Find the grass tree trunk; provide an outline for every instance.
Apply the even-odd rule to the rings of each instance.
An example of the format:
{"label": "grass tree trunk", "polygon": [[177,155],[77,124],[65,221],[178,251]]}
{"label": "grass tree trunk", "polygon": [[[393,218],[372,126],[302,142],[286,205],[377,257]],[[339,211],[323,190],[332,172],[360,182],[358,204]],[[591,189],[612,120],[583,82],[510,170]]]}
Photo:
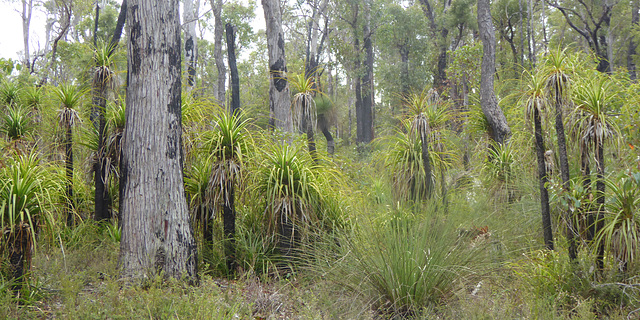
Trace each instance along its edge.
{"label": "grass tree trunk", "polygon": [[[73,142],[71,118],[66,119],[66,125],[65,144],[65,153],[66,183],[66,192],[67,204],[66,208],[67,226],[73,226],[74,222],[74,216],[73,209],[74,211],[73,184],[73,149],[72,144]],[[65,117],[70,117],[71,113],[66,113]]]}
{"label": "grass tree trunk", "polygon": [[[597,178],[596,185],[596,196],[597,218],[595,225],[594,235],[597,235],[601,231],[604,226],[604,216],[605,194],[605,184],[604,177],[605,169],[604,148],[602,140],[601,140],[596,143],[596,168],[597,172],[596,174]],[[604,241],[601,241],[597,249],[596,264],[599,270],[603,270],[604,266]]]}
{"label": "grass tree trunk", "polygon": [[120,246],[119,266],[122,276],[131,280],[140,280],[156,272],[162,272],[163,276],[197,282],[197,251],[190,224],[184,189],[181,112],[181,54],[179,1],[130,0],[127,20],[129,82],[127,88],[126,126],[123,141],[121,172],[121,188],[122,238]]}
{"label": "grass tree trunk", "polygon": [[329,130],[329,124],[327,119],[326,118],[325,114],[318,114],[317,118],[318,128],[320,129],[324,136],[327,142],[327,152],[329,155],[333,155],[335,151],[335,143],[332,135],[330,131]]}
{"label": "grass tree trunk", "polygon": [[[590,194],[591,184],[591,173],[589,161],[589,155],[588,150],[586,146],[581,146],[581,171],[583,178],[583,187],[585,194]],[[582,214],[586,214],[587,226],[587,240],[592,241],[595,236],[595,213],[591,209],[589,200],[584,202],[588,205],[584,205],[581,209]]]}
{"label": "grass tree trunk", "polygon": [[111,202],[109,191],[107,185],[107,169],[104,157],[104,132],[106,124],[105,116],[107,95],[106,81],[109,81],[103,76],[99,74],[98,79],[94,85],[94,93],[91,120],[98,135],[98,143],[97,158],[94,164],[94,181],[95,185],[94,198],[94,219],[97,221],[102,221],[110,219],[109,209]]}
{"label": "grass tree trunk", "polygon": [[228,198],[223,207],[223,226],[225,238],[225,245],[224,243],[227,269],[232,276],[237,270],[236,260],[235,256],[236,254],[235,241],[235,223],[236,219],[235,200],[235,190],[233,181],[228,181],[225,186],[228,191]]}
{"label": "grass tree trunk", "polygon": [[33,244],[31,240],[32,234],[31,236],[32,229],[25,223],[16,224],[14,231],[5,234],[2,238],[6,237],[7,243],[11,244],[9,248],[9,265],[11,278],[14,282],[11,289],[17,292],[22,288],[22,284],[27,270],[30,268],[31,254],[33,248]]}
{"label": "grass tree trunk", "polygon": [[[570,190],[569,181],[570,177],[568,159],[566,144],[566,138],[564,129],[563,114],[560,88],[556,85],[554,89],[555,97],[555,122],[558,144],[560,167],[561,176],[564,191],[568,193]],[[575,237],[575,229],[573,223],[572,211],[567,208],[564,215],[567,230],[566,231],[566,236],[569,243],[569,257],[573,262],[577,257]]]}
{"label": "grass tree trunk", "polygon": [[424,193],[425,192],[428,198],[431,198],[433,190],[433,182],[432,175],[433,175],[430,158],[428,142],[426,134],[420,134],[421,144],[421,150],[423,165],[425,173],[425,184],[424,189],[425,187]]}
{"label": "grass tree trunk", "polygon": [[287,76],[287,67],[286,63],[284,35],[282,29],[282,20],[280,4],[280,0],[262,0],[266,24],[267,45],[268,49],[269,60],[270,80],[269,95],[271,119],[270,124],[274,127],[289,133],[293,133],[293,123],[290,106],[291,106],[290,91]]}
{"label": "grass tree trunk", "polygon": [[538,109],[534,107],[534,116],[535,138],[536,150],[538,169],[539,183],[541,207],[542,219],[543,234],[545,245],[548,250],[554,250],[553,236],[551,222],[548,191],[547,188],[548,177],[547,177],[544,155],[545,151],[543,136],[541,118]]}

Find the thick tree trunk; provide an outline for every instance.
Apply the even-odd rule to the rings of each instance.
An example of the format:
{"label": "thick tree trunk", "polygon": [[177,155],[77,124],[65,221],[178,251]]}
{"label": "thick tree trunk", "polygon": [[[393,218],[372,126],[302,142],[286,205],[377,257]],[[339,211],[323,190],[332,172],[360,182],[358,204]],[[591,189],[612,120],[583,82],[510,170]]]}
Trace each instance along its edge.
{"label": "thick tree trunk", "polygon": [[0,235],[0,239],[9,244],[7,248],[9,252],[8,256],[9,268],[11,279],[14,283],[11,287],[13,291],[17,293],[21,289],[25,279],[24,278],[31,265],[31,255],[33,247],[31,232],[35,232],[29,227],[29,225],[23,222],[17,225],[13,231]]}
{"label": "thick tree trunk", "polygon": [[233,182],[228,181],[225,187],[229,189],[228,193],[229,197],[228,202],[223,205],[223,226],[225,238],[225,246],[224,244],[227,269],[232,276],[237,270],[235,254],[236,254],[235,243],[235,223],[236,219],[235,200],[235,191]]}
{"label": "thick tree trunk", "polygon": [[129,37],[128,54],[129,83],[127,89],[126,127],[123,142],[121,178],[121,190],[122,238],[120,248],[119,266],[123,277],[135,280],[142,279],[156,272],[163,272],[164,276],[197,282],[197,251],[190,224],[187,205],[184,191],[181,113],[181,51],[179,9],[178,0],[156,2],[149,0],[131,0],[129,4],[127,29]]}
{"label": "thick tree trunk", "polygon": [[496,142],[501,144],[504,143],[511,133],[504,114],[500,108],[494,92],[495,51],[496,44],[494,27],[491,18],[489,0],[478,0],[477,18],[480,36],[483,44],[483,54],[481,68],[480,101],[483,112],[489,123],[491,132],[490,133],[491,138]]}
{"label": "thick tree trunk", "polygon": [[222,19],[222,8],[223,0],[211,0],[211,4],[214,16],[214,56],[216,67],[218,72],[216,98],[223,108],[226,102],[225,96],[226,86],[226,68],[225,68],[222,50],[222,42],[224,30],[224,25]]}
{"label": "thick tree trunk", "polygon": [[231,115],[237,114],[240,110],[240,84],[236,61],[235,44],[235,35],[234,26],[228,22],[225,27],[226,27],[226,34],[228,62],[230,71],[231,79],[231,101],[229,109]]}
{"label": "thick tree trunk", "polygon": [[[566,141],[563,118],[563,108],[562,97],[563,93],[558,85],[554,85],[555,107],[555,123],[558,145],[561,177],[564,191],[568,194],[570,190],[570,178]],[[567,230],[566,231],[566,236],[569,243],[569,257],[571,261],[575,261],[577,255],[575,237],[575,230],[573,222],[572,212],[567,208],[564,215]]]}
{"label": "thick tree trunk", "polygon": [[109,55],[111,56],[114,52],[120,40],[126,19],[127,15],[127,0],[123,0],[121,5],[120,10],[116,24],[115,30],[110,42],[110,47]]}
{"label": "thick tree trunk", "polygon": [[270,122],[271,126],[286,132],[293,133],[293,124],[291,112],[290,90],[287,78],[287,70],[285,52],[285,45],[282,27],[281,9],[279,0],[262,0],[263,9],[265,14],[267,43],[269,58],[270,86],[269,90],[270,108],[270,113],[271,117]]}
{"label": "thick tree trunk", "polygon": [[546,170],[544,154],[545,150],[542,128],[541,119],[538,109],[534,109],[534,116],[535,136],[536,150],[538,169],[539,183],[541,207],[542,218],[543,234],[545,245],[548,250],[554,250],[553,238],[549,202],[548,190],[546,185],[548,181]]}
{"label": "thick tree trunk", "polygon": [[335,143],[332,135],[330,131],[329,130],[329,124],[326,118],[325,114],[318,114],[317,119],[317,123],[318,127],[321,131],[323,134],[327,142],[327,152],[329,155],[333,155],[335,150]]}
{"label": "thick tree trunk", "polygon": [[[635,81],[637,79],[636,70],[636,65],[634,59],[636,54],[637,44],[637,40],[632,36],[629,41],[629,45],[627,55],[627,67],[631,81]],[[631,16],[631,22],[632,26],[637,27],[640,22],[640,1],[636,0],[632,2],[631,11],[632,9]]]}
{"label": "thick tree trunk", "polygon": [[185,40],[184,44],[187,76],[187,90],[190,91],[195,85],[195,81],[197,62],[197,42],[196,27],[198,15],[199,1],[189,0],[185,0],[184,3],[184,13],[183,11],[185,28]]}

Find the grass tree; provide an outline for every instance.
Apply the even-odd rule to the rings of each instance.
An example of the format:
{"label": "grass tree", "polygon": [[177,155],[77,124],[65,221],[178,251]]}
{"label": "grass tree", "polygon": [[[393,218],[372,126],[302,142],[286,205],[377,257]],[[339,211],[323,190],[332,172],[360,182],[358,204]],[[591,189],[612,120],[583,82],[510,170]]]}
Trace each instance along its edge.
{"label": "grass tree", "polygon": [[236,271],[235,248],[236,211],[235,207],[236,189],[242,186],[243,170],[245,158],[250,148],[251,139],[249,133],[246,129],[247,120],[242,120],[242,114],[236,111],[233,115],[223,112],[214,119],[215,126],[211,138],[204,142],[212,158],[212,167],[210,171],[210,176],[207,188],[207,194],[211,207],[220,206],[223,210],[223,225],[225,240],[225,251],[227,270],[232,274]]}
{"label": "grass tree", "polygon": [[108,163],[104,147],[105,141],[106,112],[109,89],[113,87],[115,82],[113,67],[115,63],[112,58],[112,46],[105,43],[100,43],[94,49],[94,58],[95,66],[93,71],[92,92],[92,106],[90,119],[97,133],[98,141],[97,156],[93,167],[95,188],[94,200],[95,210],[94,217],[96,221],[101,221],[109,219],[110,195],[107,187]]}
{"label": "grass tree", "polygon": [[316,148],[314,135],[316,130],[317,120],[316,104],[313,96],[317,93],[313,77],[305,77],[305,72],[289,76],[289,82],[294,93],[291,105],[291,112],[293,117],[294,127],[298,128],[306,133],[309,152],[315,161],[316,157]]}
{"label": "grass tree", "polygon": [[20,103],[19,102],[21,89],[15,81],[3,80],[0,84],[0,103],[6,107]]}
{"label": "grass tree", "polygon": [[537,161],[539,184],[541,208],[543,232],[545,246],[550,250],[554,249],[549,202],[549,196],[547,186],[548,179],[545,161],[545,150],[542,125],[542,115],[549,104],[545,96],[545,90],[546,80],[539,74],[535,73],[531,73],[528,80],[527,89],[521,97],[521,104],[525,105],[527,118],[533,121],[534,126],[535,146]]}
{"label": "grass tree", "polygon": [[[608,76],[596,72],[588,75],[583,79],[577,81],[574,90],[574,97],[575,109],[573,113],[573,126],[574,134],[578,137],[581,150],[592,151],[595,156],[596,174],[596,190],[595,197],[597,216],[591,213],[588,219],[589,226],[589,238],[591,239],[602,229],[605,207],[605,162],[604,147],[605,143],[613,142],[614,137],[620,136],[620,131],[615,122],[614,116],[610,113],[610,109],[617,99],[617,93],[613,83]],[[597,250],[597,262],[598,268],[603,269],[604,247],[600,244]]]}
{"label": "grass tree", "polygon": [[0,254],[8,263],[10,276],[16,283],[13,288],[17,291],[27,272],[30,268],[31,256],[35,247],[36,233],[41,225],[50,228],[54,226],[54,221],[52,213],[58,193],[61,189],[58,183],[58,174],[55,168],[42,164],[35,153],[20,155],[15,155],[9,158],[5,166],[0,169]]}
{"label": "grass tree", "polygon": [[[555,124],[557,139],[560,169],[564,192],[568,194],[570,186],[570,179],[566,140],[564,124],[564,116],[565,110],[570,103],[570,92],[571,86],[569,64],[568,58],[564,50],[560,51],[552,51],[547,55],[545,68],[546,80],[546,88],[548,97],[552,100],[555,107]],[[575,239],[574,241],[575,233],[571,211],[567,210],[564,215],[564,219],[566,226],[566,236],[569,243],[569,256],[571,260],[575,260],[577,256]]]}
{"label": "grass tree", "polygon": [[74,222],[73,180],[73,128],[80,119],[78,109],[86,91],[72,84],[65,83],[53,88],[52,91],[56,99],[60,104],[60,108],[58,111],[58,120],[59,124],[65,131],[65,138],[64,142],[65,150],[66,187],[67,206],[65,212],[67,216],[67,225],[71,226]]}
{"label": "grass tree", "polygon": [[612,252],[621,272],[625,273],[628,269],[631,262],[635,261],[640,250],[640,173],[636,172],[620,179],[618,183],[609,182],[608,184],[612,194],[611,201],[606,207],[607,208],[602,227],[596,236],[595,240],[598,248],[603,247]]}
{"label": "grass tree", "polygon": [[32,120],[27,109],[20,105],[15,104],[7,107],[7,109],[4,114],[0,114],[0,133],[3,133],[13,144],[13,149],[18,152],[22,152],[20,146],[20,142],[26,137],[28,137],[33,129]]}
{"label": "grass tree", "polygon": [[257,194],[261,195],[265,202],[265,223],[269,234],[277,235],[278,241],[278,248],[281,254],[285,259],[290,258],[297,243],[301,238],[302,234],[301,229],[320,220],[317,209],[322,200],[322,188],[327,186],[322,183],[318,173],[319,168],[308,154],[304,153],[298,148],[285,144],[271,146],[265,154],[265,158],[260,166],[256,184]]}

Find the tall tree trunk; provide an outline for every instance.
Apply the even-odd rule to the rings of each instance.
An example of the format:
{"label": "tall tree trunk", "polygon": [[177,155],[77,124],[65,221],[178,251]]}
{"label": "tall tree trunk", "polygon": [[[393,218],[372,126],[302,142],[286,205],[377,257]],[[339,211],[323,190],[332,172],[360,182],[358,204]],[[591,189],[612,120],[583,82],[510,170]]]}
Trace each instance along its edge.
{"label": "tall tree trunk", "polygon": [[73,149],[72,144],[73,140],[72,131],[72,126],[70,117],[70,113],[65,113],[66,132],[65,143],[65,153],[66,183],[66,189],[67,205],[66,209],[67,221],[67,226],[74,226],[74,211],[73,184]]}
{"label": "tall tree trunk", "polygon": [[27,223],[23,222],[15,226],[12,232],[3,233],[0,237],[0,240],[4,241],[8,245],[7,249],[9,252],[8,256],[9,270],[12,282],[14,283],[11,287],[14,292],[18,293],[25,281],[25,276],[29,270],[31,265],[31,256],[33,248],[32,232],[36,232],[31,229]]}
{"label": "tall tree trunk", "polygon": [[226,27],[226,34],[228,62],[230,71],[231,79],[231,103],[229,109],[231,115],[237,114],[240,110],[240,84],[236,61],[235,44],[235,35],[234,26],[228,22],[225,27]]}
{"label": "tall tree trunk", "polygon": [[369,144],[374,139],[373,114],[375,100],[374,95],[373,69],[374,61],[374,57],[372,41],[371,18],[371,12],[370,4],[367,4],[366,9],[366,14],[365,23],[363,29],[364,44],[363,47],[366,55],[364,76],[362,78],[362,118],[358,118],[357,121],[362,122],[362,139],[357,142]]}
{"label": "tall tree trunk", "polygon": [[[636,53],[637,45],[637,41],[634,36],[630,37],[628,50],[627,57],[627,68],[629,72],[630,79],[634,82],[637,78],[636,71],[636,65],[634,60]],[[631,7],[632,12],[631,13],[631,23],[633,27],[637,27],[640,22],[640,1],[634,0]]]}
{"label": "tall tree trunk", "polygon": [[[561,89],[557,83],[553,87],[555,99],[555,125],[557,136],[559,155],[561,177],[564,191],[568,194],[570,190],[570,177],[566,141],[563,118],[563,107],[562,98],[563,92],[561,92],[562,88]],[[571,261],[575,261],[577,257],[577,252],[575,239],[575,229],[573,223],[572,211],[567,208],[564,215],[566,226],[566,236],[569,243],[569,257]]]}
{"label": "tall tree trunk", "polygon": [[120,246],[119,268],[123,277],[138,280],[160,270],[167,277],[197,282],[197,249],[192,233],[184,190],[181,111],[181,52],[179,6],[178,0],[161,1],[143,0],[131,0],[127,20],[129,82],[127,88],[126,126],[123,141],[121,172],[121,190],[122,238]]}
{"label": "tall tree trunk", "polygon": [[234,183],[231,181],[227,181],[225,186],[228,190],[229,199],[223,206],[223,225],[225,240],[224,248],[225,252],[227,270],[228,270],[231,276],[237,271],[237,267],[235,255],[236,255],[235,240],[235,224],[236,220],[235,199],[235,194]]}
{"label": "tall tree trunk", "polygon": [[551,221],[550,212],[548,191],[546,185],[548,181],[546,170],[544,154],[545,152],[545,148],[543,138],[541,119],[538,109],[535,107],[534,112],[535,140],[538,169],[539,183],[541,207],[542,218],[543,234],[545,245],[548,250],[554,250],[553,238]]}
{"label": "tall tree trunk", "polygon": [[490,125],[490,134],[492,139],[496,142],[502,144],[510,136],[511,132],[504,115],[498,104],[494,91],[495,53],[495,47],[496,43],[494,27],[491,18],[489,0],[478,0],[478,4],[477,17],[480,37],[483,44],[483,54],[481,66],[480,101],[482,110]]}
{"label": "tall tree trunk", "polygon": [[22,13],[21,13],[23,32],[24,56],[24,60],[23,65],[29,70],[31,70],[30,59],[30,49],[29,45],[30,31],[30,26],[32,15],[33,4],[33,0],[22,0]]}
{"label": "tall tree trunk", "polygon": [[211,0],[211,4],[215,20],[214,25],[214,56],[216,67],[218,72],[216,98],[219,104],[223,107],[226,102],[225,96],[226,84],[226,68],[225,68],[222,50],[222,42],[224,30],[224,25],[222,19],[222,10],[223,0]]}
{"label": "tall tree trunk", "polygon": [[43,78],[40,82],[40,86],[44,85],[48,82],[49,72],[55,69],[55,65],[56,59],[57,49],[59,42],[67,33],[70,27],[71,23],[71,18],[72,12],[70,6],[63,2],[63,7],[59,9],[62,13],[61,22],[61,27],[58,36],[54,39],[51,52],[51,59],[49,64],[47,68],[45,69]]}
{"label": "tall tree trunk", "polygon": [[[588,151],[587,146],[583,145],[581,147],[581,171],[583,178],[583,188],[585,194],[590,194],[591,184],[591,176],[589,160],[589,155]],[[593,241],[595,234],[595,214],[590,206],[585,206],[583,203],[581,210],[582,214],[586,213],[587,225],[587,241]],[[591,203],[588,201],[584,201],[584,203]]]}
{"label": "tall tree trunk", "polygon": [[[409,47],[406,43],[398,48],[401,59],[401,72],[400,76],[401,88],[402,98],[406,98],[410,95],[409,70]],[[393,108],[392,111],[393,113]]]}
{"label": "tall tree trunk", "polygon": [[285,52],[285,45],[282,27],[281,9],[279,0],[262,0],[263,9],[265,14],[267,43],[269,58],[270,86],[269,90],[271,125],[276,128],[289,133],[293,133],[293,122],[290,107],[291,103],[290,98],[290,91],[287,76],[287,70]]}
{"label": "tall tree trunk", "polygon": [[[424,170],[425,172],[425,190],[427,198],[431,198],[433,191],[434,186],[433,185],[433,172],[431,164],[429,151],[428,140],[426,134],[420,134],[421,144],[421,152]],[[416,200],[419,196],[421,195],[417,195]]]}
{"label": "tall tree trunk", "polygon": [[198,17],[199,1],[189,0],[185,0],[184,3],[184,13],[183,11],[185,28],[185,40],[184,44],[187,76],[187,90],[190,91],[195,85],[195,81],[197,62],[197,43],[196,26]]}
{"label": "tall tree trunk", "polygon": [[329,155],[333,155],[335,150],[335,143],[332,135],[329,129],[329,124],[327,119],[326,118],[325,114],[318,114],[317,117],[317,124],[319,129],[320,129],[324,136],[327,142],[327,152]]}
{"label": "tall tree trunk", "polygon": [[96,47],[97,45],[97,37],[99,21],[100,6],[98,1],[96,1],[95,18],[94,24],[93,41],[93,46]]}

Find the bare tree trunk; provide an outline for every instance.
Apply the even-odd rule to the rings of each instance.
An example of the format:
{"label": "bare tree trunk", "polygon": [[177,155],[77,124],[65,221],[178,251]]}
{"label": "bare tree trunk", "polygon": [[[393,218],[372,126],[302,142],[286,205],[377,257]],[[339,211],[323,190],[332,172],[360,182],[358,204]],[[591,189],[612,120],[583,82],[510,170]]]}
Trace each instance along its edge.
{"label": "bare tree trunk", "polygon": [[270,84],[269,92],[270,108],[270,125],[283,131],[293,133],[293,122],[290,107],[291,103],[289,86],[287,78],[287,70],[285,52],[285,45],[282,27],[281,9],[279,0],[262,0],[262,4],[265,16],[267,41],[269,60]]}
{"label": "bare tree trunk", "polygon": [[[629,44],[627,56],[627,68],[629,72],[630,78],[633,82],[637,79],[636,70],[636,65],[634,59],[636,54],[637,44],[636,39],[632,36],[629,41]],[[631,23],[633,27],[637,27],[640,21],[640,1],[636,0],[632,4],[632,12]]]}
{"label": "bare tree trunk", "polygon": [[216,98],[219,104],[223,107],[226,102],[225,96],[226,82],[226,71],[222,51],[222,42],[224,30],[224,26],[221,15],[222,9],[222,0],[211,0],[211,4],[215,20],[214,25],[214,57],[216,66],[218,73]]}
{"label": "bare tree trunk", "polygon": [[54,39],[51,53],[51,59],[48,67],[44,70],[44,75],[40,83],[40,87],[41,86],[47,83],[49,74],[50,71],[55,69],[55,65],[57,49],[59,42],[66,34],[70,28],[72,11],[70,6],[66,2],[62,2],[62,8],[60,8],[62,15],[61,29],[57,37]]}
{"label": "bare tree trunk", "polygon": [[74,208],[73,185],[73,147],[72,122],[70,114],[65,112],[65,126],[66,124],[65,133],[65,155],[66,183],[66,187],[67,207],[66,205],[67,225],[70,227],[74,225]]}
{"label": "bare tree trunk", "polygon": [[226,33],[228,53],[228,61],[231,77],[231,102],[229,108],[230,114],[233,115],[240,111],[240,84],[237,67],[236,61],[235,46],[235,35],[234,26],[227,22],[226,27]]}
{"label": "bare tree trunk", "polygon": [[[605,182],[604,178],[605,168],[604,148],[602,140],[596,143],[595,153],[596,157],[596,193],[597,219],[595,223],[595,230],[594,235],[596,235],[603,229],[604,225],[605,203]],[[604,269],[604,241],[601,241],[597,249],[596,260],[597,269],[601,271]]]}
{"label": "bare tree trunk", "polygon": [[129,82],[127,88],[126,126],[123,141],[121,173],[121,190],[122,238],[120,248],[119,267],[124,278],[139,280],[160,271],[167,277],[197,282],[197,251],[190,224],[184,189],[181,112],[181,51],[179,9],[179,0],[162,1],[142,0],[131,0],[129,4],[127,30],[129,36],[128,57]]}
{"label": "bare tree trunk", "polygon": [[478,0],[477,18],[480,36],[483,44],[483,54],[481,68],[480,101],[482,110],[490,125],[490,135],[495,142],[502,144],[510,136],[511,132],[503,112],[499,107],[494,91],[495,53],[495,47],[496,43],[494,27],[491,18],[489,0]]}
{"label": "bare tree trunk", "polygon": [[371,18],[371,12],[370,4],[367,2],[366,9],[366,14],[365,23],[363,29],[364,44],[363,48],[366,54],[365,67],[365,72],[362,78],[362,118],[358,118],[357,121],[362,121],[362,140],[359,140],[360,143],[370,143],[374,137],[373,117],[374,103],[375,103],[374,92],[373,71],[374,57],[372,41]]}
{"label": "bare tree trunk", "polygon": [[22,21],[23,32],[24,54],[24,67],[30,70],[31,69],[30,62],[30,47],[29,49],[30,25],[33,8],[33,0],[22,0],[22,5],[23,7],[21,15]]}
{"label": "bare tree trunk", "polygon": [[195,0],[185,0],[184,3],[184,12],[183,12],[185,28],[185,40],[184,44],[187,75],[187,90],[190,91],[195,85],[195,81],[197,62],[197,43],[196,26],[197,22],[199,5],[200,5],[199,0],[193,1]]}

